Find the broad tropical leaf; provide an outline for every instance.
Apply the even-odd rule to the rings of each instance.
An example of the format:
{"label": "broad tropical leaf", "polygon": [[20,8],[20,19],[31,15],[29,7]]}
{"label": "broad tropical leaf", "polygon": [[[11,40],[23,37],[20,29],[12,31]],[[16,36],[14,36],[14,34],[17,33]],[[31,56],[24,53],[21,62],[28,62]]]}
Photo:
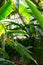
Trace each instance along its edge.
{"label": "broad tropical leaf", "polygon": [[19,11],[27,20],[27,22],[24,22],[28,24],[30,23],[30,14],[28,12],[30,11],[26,8],[27,7],[22,4],[20,4],[19,7]]}
{"label": "broad tropical leaf", "polygon": [[5,18],[10,14],[11,14],[12,10],[13,12],[12,6],[10,1],[9,1],[3,5],[0,9],[0,20],[4,19]]}

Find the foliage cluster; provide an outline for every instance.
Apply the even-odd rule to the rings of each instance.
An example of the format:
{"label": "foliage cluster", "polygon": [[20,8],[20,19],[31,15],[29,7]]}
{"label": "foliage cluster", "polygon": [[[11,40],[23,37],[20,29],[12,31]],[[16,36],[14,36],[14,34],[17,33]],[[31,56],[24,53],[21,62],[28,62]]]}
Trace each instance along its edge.
{"label": "foliage cluster", "polygon": [[[40,8],[36,6],[33,2],[29,0],[25,0],[25,2],[27,6],[24,5],[18,2],[20,1],[18,0],[16,2],[14,0],[7,0],[7,2],[2,5],[4,6],[1,6],[0,11],[0,42],[2,46],[2,49],[0,46],[0,52],[2,57],[0,57],[0,62],[5,63],[3,64],[8,63],[10,64],[8,65],[17,65],[15,63],[11,61],[9,56],[5,48],[5,45],[8,45],[15,50],[14,51],[16,50],[16,53],[17,51],[20,55],[21,56],[28,62],[26,63],[30,63],[30,65],[31,65],[31,61],[35,61],[33,62],[37,65],[39,64],[39,65],[43,64],[43,17],[41,9],[38,9]],[[6,20],[5,22],[5,18],[9,16],[11,13],[15,14],[13,15],[18,14],[20,19],[21,19],[22,23],[22,24],[17,23],[11,20],[9,21]],[[21,40],[23,39],[15,39],[13,38],[17,35],[20,35],[25,36],[25,39]],[[15,26],[16,24],[16,28],[13,28],[12,30],[12,25]],[[36,61],[33,57],[34,54],[34,56],[36,59]],[[14,5],[14,1],[15,3]]]}

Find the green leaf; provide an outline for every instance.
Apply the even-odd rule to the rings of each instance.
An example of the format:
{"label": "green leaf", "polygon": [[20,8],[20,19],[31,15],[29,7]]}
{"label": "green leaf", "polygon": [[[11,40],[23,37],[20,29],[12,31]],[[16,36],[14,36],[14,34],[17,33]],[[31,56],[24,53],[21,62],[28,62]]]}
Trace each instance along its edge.
{"label": "green leaf", "polygon": [[[14,42],[15,41],[11,41],[10,44],[15,50],[16,48],[17,53],[18,51],[20,55],[28,62],[29,62],[29,58],[30,59],[36,63],[38,65],[35,59],[31,56],[26,48],[21,44],[16,41]],[[8,43],[9,43],[9,42],[8,41]]]}
{"label": "green leaf", "polygon": [[9,57],[7,53],[1,48],[0,49],[0,53],[3,54],[6,59],[9,59]]}
{"label": "green leaf", "polygon": [[6,25],[5,24],[1,24],[0,22],[0,37],[5,31]]}
{"label": "green leaf", "polygon": [[35,32],[35,28],[34,25],[30,25],[30,32],[33,33]]}
{"label": "green leaf", "polygon": [[30,23],[30,14],[27,12],[30,11],[26,8],[27,7],[22,4],[20,4],[19,7],[19,11],[27,20],[27,22],[24,22],[28,24]]}
{"label": "green leaf", "polygon": [[26,35],[26,32],[22,30],[7,30],[6,33],[7,34],[11,33],[18,34]]}
{"label": "green leaf", "polygon": [[0,57],[0,62],[7,62],[13,65],[15,65],[13,61],[12,63],[12,61],[1,58]]}
{"label": "green leaf", "polygon": [[10,25],[14,25],[19,26],[20,29],[25,30],[25,26],[24,25],[11,21],[13,22],[9,21],[11,22],[7,21],[9,22],[8,27]]}
{"label": "green leaf", "polygon": [[37,19],[41,27],[43,28],[43,17],[41,16],[41,12],[35,7],[34,3],[33,3],[29,0],[25,0],[28,6],[29,6],[32,11],[34,15]]}
{"label": "green leaf", "polygon": [[12,0],[7,0],[12,3],[11,4],[11,5],[14,11],[16,11],[15,3],[14,2],[16,1]]}
{"label": "green leaf", "polygon": [[10,14],[11,14],[12,10],[13,12],[12,6],[10,1],[9,1],[3,5],[0,9],[0,20],[3,20],[5,18]]}

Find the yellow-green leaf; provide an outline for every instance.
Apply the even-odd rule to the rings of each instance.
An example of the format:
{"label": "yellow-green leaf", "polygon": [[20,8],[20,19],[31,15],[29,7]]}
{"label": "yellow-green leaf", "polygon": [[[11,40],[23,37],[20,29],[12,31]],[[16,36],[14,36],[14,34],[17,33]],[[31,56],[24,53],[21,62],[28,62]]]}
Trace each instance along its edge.
{"label": "yellow-green leaf", "polygon": [[25,23],[29,24],[30,22],[30,14],[27,12],[30,11],[26,8],[27,7],[22,4],[20,4],[19,7],[19,11],[27,20],[27,22]]}
{"label": "yellow-green leaf", "polygon": [[6,28],[5,24],[0,24],[0,37],[5,31],[5,26]]}

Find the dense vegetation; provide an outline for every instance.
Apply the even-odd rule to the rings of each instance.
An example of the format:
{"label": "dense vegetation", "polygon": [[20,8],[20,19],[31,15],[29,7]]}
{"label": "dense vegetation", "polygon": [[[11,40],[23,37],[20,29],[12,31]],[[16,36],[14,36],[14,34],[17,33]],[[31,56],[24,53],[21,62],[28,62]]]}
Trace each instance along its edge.
{"label": "dense vegetation", "polygon": [[[20,65],[43,65],[43,0],[21,0],[21,1],[19,4],[19,0],[0,0],[0,65],[17,65],[15,64]],[[19,18],[19,22],[20,22],[19,24],[17,19],[16,22],[14,17],[14,19],[10,19],[10,15],[11,17],[13,15],[17,15],[17,18],[15,19]],[[26,4],[22,4],[21,2],[25,3]]]}

